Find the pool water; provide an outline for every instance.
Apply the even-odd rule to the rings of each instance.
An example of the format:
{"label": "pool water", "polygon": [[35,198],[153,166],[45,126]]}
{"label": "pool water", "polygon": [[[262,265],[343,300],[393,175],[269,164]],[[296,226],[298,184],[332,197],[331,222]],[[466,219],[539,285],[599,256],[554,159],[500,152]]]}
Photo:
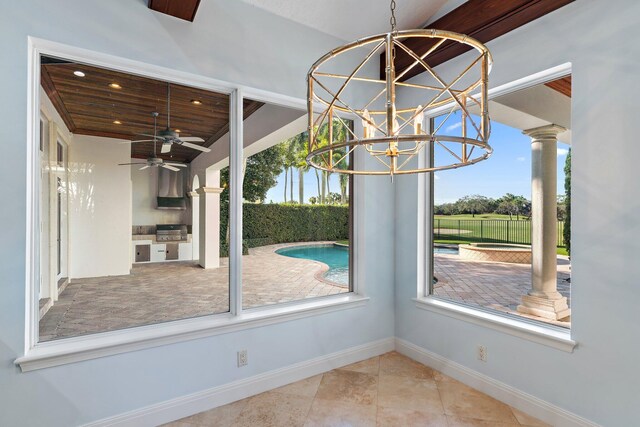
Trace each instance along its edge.
{"label": "pool water", "polygon": [[288,247],[276,250],[277,254],[290,257],[313,260],[321,262],[329,266],[329,270],[324,275],[325,279],[347,286],[349,282],[349,248],[335,245],[311,245],[309,246],[300,246]]}
{"label": "pool water", "polygon": [[434,246],[434,253],[439,254],[454,254],[458,256],[459,252],[458,248],[450,247],[438,246]]}

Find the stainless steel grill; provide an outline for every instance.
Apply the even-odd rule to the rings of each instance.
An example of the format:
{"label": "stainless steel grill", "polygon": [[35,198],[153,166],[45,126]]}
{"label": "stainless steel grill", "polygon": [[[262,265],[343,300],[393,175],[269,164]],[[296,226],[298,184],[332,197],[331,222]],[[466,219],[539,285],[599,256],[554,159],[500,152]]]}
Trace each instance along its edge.
{"label": "stainless steel grill", "polygon": [[158,242],[177,241],[185,241],[188,239],[187,232],[187,226],[183,224],[160,224],[156,226],[156,239]]}

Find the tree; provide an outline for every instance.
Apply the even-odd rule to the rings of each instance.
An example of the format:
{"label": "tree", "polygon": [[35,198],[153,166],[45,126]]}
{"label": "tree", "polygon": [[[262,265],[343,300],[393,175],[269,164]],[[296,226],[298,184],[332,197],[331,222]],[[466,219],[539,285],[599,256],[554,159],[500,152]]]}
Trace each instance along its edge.
{"label": "tree", "polygon": [[[243,181],[243,200],[250,202],[263,202],[269,189],[275,186],[277,182],[277,178],[282,172],[281,152],[278,146],[273,146],[254,155],[247,158]],[[221,169],[220,184],[223,189],[221,196],[221,201],[228,203],[229,171],[228,167]]]}
{"label": "tree", "polygon": [[462,197],[457,203],[461,205],[460,206],[461,210],[466,213],[471,213],[474,218],[476,213],[488,213],[493,211],[494,207],[493,208],[494,202],[492,199],[479,195],[473,195],[469,196]]}
{"label": "tree", "polygon": [[496,213],[504,214],[508,214],[511,220],[513,215],[516,215],[516,219],[519,220],[520,215],[528,216],[530,214],[531,206],[531,202],[522,196],[518,196],[508,193],[496,201],[497,203]]}
{"label": "tree", "polygon": [[564,186],[565,190],[565,196],[564,200],[565,208],[565,219],[563,231],[563,241],[566,248],[568,254],[570,255],[571,231],[570,226],[571,228],[571,149],[569,149],[565,162],[564,168],[565,178]]}

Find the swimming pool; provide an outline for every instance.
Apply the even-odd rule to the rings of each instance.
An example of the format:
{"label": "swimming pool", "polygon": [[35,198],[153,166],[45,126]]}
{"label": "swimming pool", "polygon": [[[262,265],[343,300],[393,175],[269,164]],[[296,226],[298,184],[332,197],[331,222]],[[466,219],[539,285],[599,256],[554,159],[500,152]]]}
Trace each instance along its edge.
{"label": "swimming pool", "polygon": [[311,245],[287,247],[276,250],[276,254],[295,258],[308,259],[318,261],[328,265],[329,269],[324,275],[324,278],[330,281],[347,286],[349,283],[349,251],[348,247],[341,246],[330,244],[323,244],[321,245]]}
{"label": "swimming pool", "polygon": [[453,254],[457,255],[459,254],[459,250],[457,247],[441,246],[434,246],[433,252],[437,254]]}

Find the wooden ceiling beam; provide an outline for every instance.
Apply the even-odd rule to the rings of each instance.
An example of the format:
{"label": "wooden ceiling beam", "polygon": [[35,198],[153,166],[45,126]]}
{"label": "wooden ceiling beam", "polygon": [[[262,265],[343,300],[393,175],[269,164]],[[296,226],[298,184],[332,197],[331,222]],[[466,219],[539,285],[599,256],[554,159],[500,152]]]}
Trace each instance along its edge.
{"label": "wooden ceiling beam", "polygon": [[193,22],[201,0],[149,0],[148,7],[153,10],[162,13],[181,19],[188,21]]}
{"label": "wooden ceiling beam", "polygon": [[[450,31],[468,35],[485,44],[494,39],[575,1],[576,0],[469,0],[460,6],[427,26],[427,28]],[[449,42],[444,44],[429,56],[426,61],[430,67],[434,67],[462,54],[472,48],[458,43]],[[419,55],[424,54],[434,44],[431,39],[408,39],[405,44]],[[400,49],[396,49],[396,73],[399,74],[414,62],[413,58]],[[405,81],[425,71],[423,67],[416,66],[404,75],[401,81]],[[384,80],[384,53],[382,53],[380,63],[380,76]]]}

